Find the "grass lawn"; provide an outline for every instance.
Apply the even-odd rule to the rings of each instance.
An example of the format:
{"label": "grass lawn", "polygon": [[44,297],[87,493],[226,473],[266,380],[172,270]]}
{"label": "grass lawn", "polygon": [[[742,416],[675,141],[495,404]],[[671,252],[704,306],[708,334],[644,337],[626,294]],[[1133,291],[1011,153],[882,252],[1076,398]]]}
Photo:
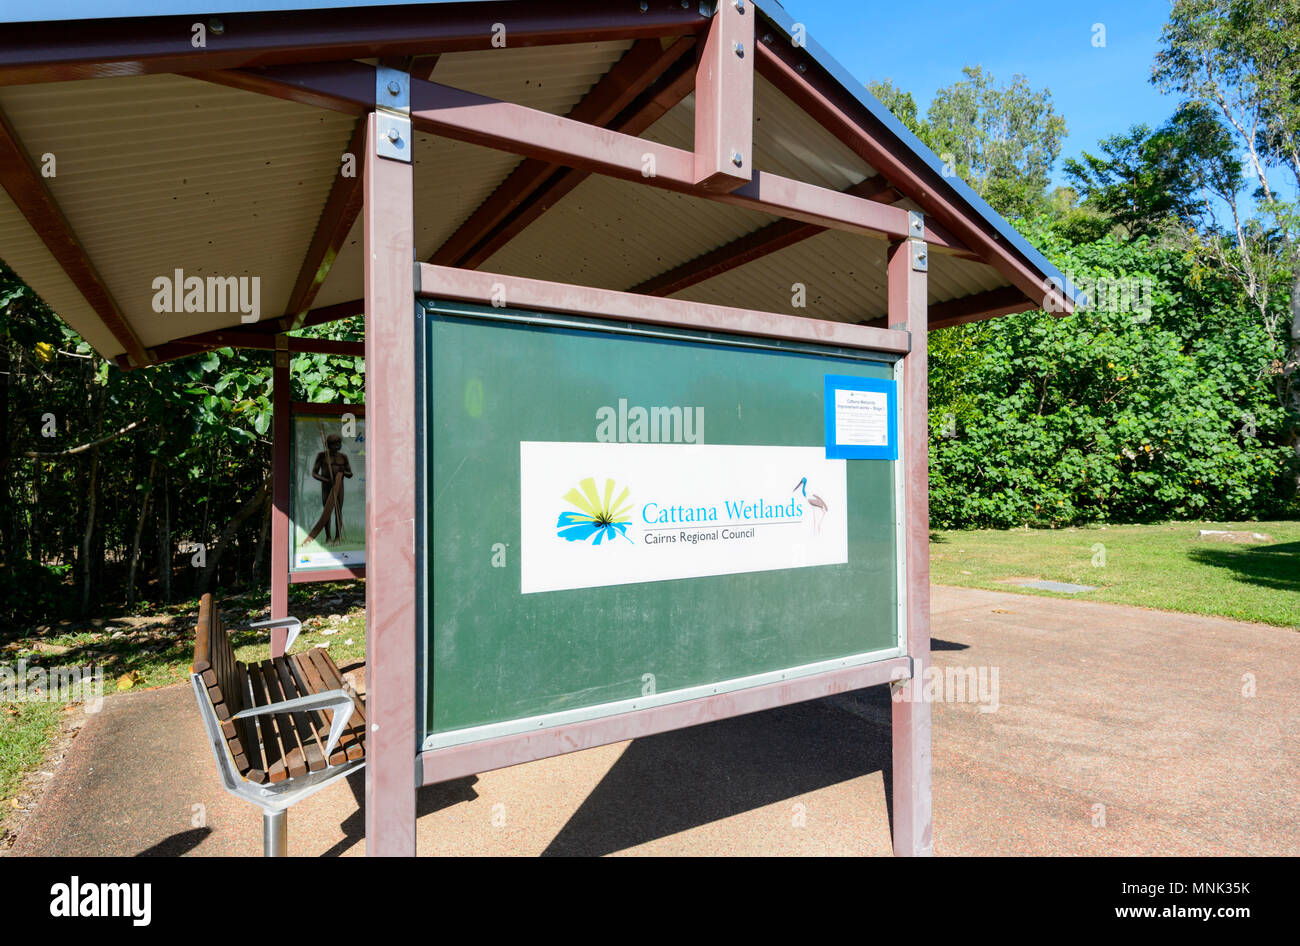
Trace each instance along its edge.
{"label": "grass lawn", "polygon": [[54,733],[65,705],[60,702],[33,700],[28,701],[0,703],[0,826],[11,811],[10,799],[17,788],[23,773],[36,767],[43,760],[46,744]]}
{"label": "grass lawn", "polygon": [[[1243,523],[1212,523],[1198,522],[1151,525],[1098,526],[1052,530],[989,530],[933,532],[931,536],[932,580],[936,583],[1050,596],[1094,600],[1244,620],[1300,629],[1300,521]],[[1023,588],[1004,582],[1006,578],[1056,580],[1095,586],[1097,590],[1070,595]],[[1198,535],[1201,529],[1263,533],[1271,538],[1266,542],[1228,542]]]}

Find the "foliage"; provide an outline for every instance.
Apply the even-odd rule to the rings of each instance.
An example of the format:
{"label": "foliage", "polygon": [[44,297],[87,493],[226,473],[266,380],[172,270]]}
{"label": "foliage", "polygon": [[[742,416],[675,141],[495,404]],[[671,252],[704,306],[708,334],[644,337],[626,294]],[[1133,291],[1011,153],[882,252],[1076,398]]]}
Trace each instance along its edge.
{"label": "foliage", "polygon": [[[271,354],[250,349],[222,349],[141,370],[123,371],[104,362],[0,262],[0,327],[8,366],[0,412],[6,420],[0,455],[5,494],[0,505],[0,622],[11,624],[73,614],[129,601],[130,562],[139,529],[137,586],[156,601],[188,596],[204,584],[264,582],[267,573],[269,502],[230,538],[226,550],[213,548],[224,527],[267,477],[271,466]],[[360,358],[303,354],[294,358],[291,398],[296,401],[364,401],[364,366]],[[301,334],[340,339],[359,338],[360,318],[305,330]],[[204,543],[207,573],[191,566],[190,543]]]}
{"label": "foliage", "polygon": [[914,97],[888,79],[868,84],[868,90],[944,162],[945,175],[960,177],[997,210],[1007,216],[1022,216],[1046,210],[1045,189],[1066,132],[1065,120],[1054,110],[1049,90],[1031,90],[1024,76],[1016,75],[1009,85],[997,86],[993,76],[978,66],[964,68],[964,78],[937,92],[922,120]]}
{"label": "foliage", "polygon": [[978,66],[964,68],[965,78],[937,92],[926,113],[922,139],[993,207],[1006,216],[1023,216],[1043,210],[1045,189],[1066,132],[1066,120],[1055,111],[1049,90],[1032,90],[1024,76],[1017,74],[1009,85],[995,86],[994,77]]}
{"label": "foliage", "polygon": [[1267,348],[1263,330],[1226,279],[1201,272],[1176,248],[1142,239],[1128,243],[1109,235],[1084,246],[1061,242],[1048,217],[1021,227],[1065,271],[1106,284],[1150,285],[1149,313],[1105,305],[1058,318],[1037,311],[937,332],[932,370],[931,517],[936,526],[1055,526],[1092,521],[1143,521],[1195,517],[1249,517],[1281,510],[1289,497],[1284,477],[1293,456],[1286,445],[1286,414],[1276,403],[1263,371]]}
{"label": "foliage", "polygon": [[1205,176],[1194,172],[1199,168],[1218,177],[1214,182],[1216,192],[1235,187],[1241,172],[1228,132],[1208,107],[1192,104],[1181,109],[1156,131],[1145,125],[1133,125],[1128,132],[1111,136],[1098,143],[1103,156],[1082,152],[1082,160],[1068,159],[1063,163],[1066,175],[1078,186],[1078,195],[1122,227],[1128,238],[1153,235],[1172,218],[1198,224],[1206,209],[1203,201]]}

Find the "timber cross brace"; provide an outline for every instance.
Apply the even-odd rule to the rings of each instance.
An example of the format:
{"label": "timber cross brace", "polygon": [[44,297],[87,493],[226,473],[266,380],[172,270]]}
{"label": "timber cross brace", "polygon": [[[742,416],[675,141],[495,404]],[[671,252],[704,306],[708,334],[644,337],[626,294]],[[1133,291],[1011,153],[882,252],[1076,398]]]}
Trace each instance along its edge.
{"label": "timber cross brace", "polygon": [[[286,613],[290,546],[291,357],[297,353],[364,356],[366,437],[366,844],[370,854],[414,854],[417,787],[469,774],[867,686],[893,687],[893,844],[896,854],[930,854],[930,710],[917,685],[929,667],[927,335],[933,329],[1035,308],[1069,312],[1077,298],[1068,282],[880,107],[774,3],[574,0],[545,4],[506,0],[223,16],[205,48],[190,44],[191,17],[19,25],[0,38],[0,179],[12,203],[0,209],[16,234],[11,263],[102,354],[128,370],[229,346],[273,353],[274,443],[272,618]],[[641,703],[458,741],[428,741],[432,509],[427,508],[430,417],[427,336],[448,304],[462,317],[504,327],[528,318],[556,333],[609,330],[702,344],[741,339],[752,348],[871,359],[896,392],[896,588],[897,640],[865,660]],[[209,114],[244,116],[242,149],[227,172],[253,191],[212,202],[213,232],[235,235],[217,254],[229,268],[266,266],[271,316],[247,325],[216,312],[157,318],[138,288],[149,268],[171,273],[168,255],[120,252],[68,179],[41,177],[36,153],[72,132],[40,118],[64,95],[76,119],[74,88],[90,85],[123,115],[160,100],[177,126],[211,147]],[[203,226],[154,221],[154,244],[207,261]],[[365,342],[302,337],[289,332],[363,315]],[[268,122],[289,121],[307,144],[294,154],[258,150]],[[179,179],[193,158],[154,141],[147,155]],[[143,181],[122,179],[144,205],[158,198]],[[286,196],[313,181],[322,186],[307,202]],[[792,302],[794,285],[811,290],[809,305]]]}

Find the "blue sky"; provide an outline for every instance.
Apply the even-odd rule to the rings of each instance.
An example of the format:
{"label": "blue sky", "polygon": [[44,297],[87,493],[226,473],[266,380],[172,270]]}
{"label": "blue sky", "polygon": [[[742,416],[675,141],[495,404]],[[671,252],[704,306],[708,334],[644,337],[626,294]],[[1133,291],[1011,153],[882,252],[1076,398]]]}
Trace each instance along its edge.
{"label": "blue sky", "polygon": [[[1056,4],[1015,0],[926,0],[909,4],[865,2],[861,0],[783,0],[786,11],[861,81],[889,78],[915,95],[923,113],[935,91],[959,79],[963,65],[981,64],[1001,82],[1023,73],[1033,88],[1050,88],[1058,111],[1066,117],[1069,133],[1062,156],[1075,156],[1084,149],[1095,152],[1098,139],[1127,129],[1132,123],[1160,124],[1173,112],[1176,102],[1163,96],[1147,81],[1169,7],[1167,0],[1069,0]],[[392,0],[320,0],[312,4],[278,0],[129,0],[107,15],[136,15],[384,4]],[[103,0],[0,0],[0,21],[105,16]],[[1099,49],[1092,44],[1094,23],[1106,26],[1106,45]]]}
{"label": "blue sky", "polygon": [[[1094,0],[1053,4],[1030,3],[1023,0],[982,0],[975,2],[940,0],[909,4],[864,3],[859,0],[788,0],[783,5],[847,69],[864,82],[888,78],[915,96],[923,114],[935,91],[960,79],[963,66],[980,64],[1001,83],[1023,73],[1033,89],[1048,88],[1069,129],[1061,156],[1077,156],[1082,149],[1097,153],[1096,142],[1140,122],[1157,126],[1172,114],[1177,103],[1150,84],[1149,76],[1170,5],[1164,0]],[[1093,47],[1093,24],[1105,25],[1105,48]],[[917,37],[913,42],[893,41],[890,37]]]}

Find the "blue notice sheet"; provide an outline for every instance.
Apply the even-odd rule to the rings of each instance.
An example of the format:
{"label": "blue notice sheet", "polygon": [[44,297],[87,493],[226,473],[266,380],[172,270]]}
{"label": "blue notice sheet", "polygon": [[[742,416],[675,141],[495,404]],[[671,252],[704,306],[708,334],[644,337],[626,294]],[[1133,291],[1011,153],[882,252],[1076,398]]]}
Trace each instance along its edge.
{"label": "blue notice sheet", "polygon": [[825,379],[825,454],[828,459],[875,459],[896,460],[898,456],[897,433],[897,384],[893,380],[827,375]]}

